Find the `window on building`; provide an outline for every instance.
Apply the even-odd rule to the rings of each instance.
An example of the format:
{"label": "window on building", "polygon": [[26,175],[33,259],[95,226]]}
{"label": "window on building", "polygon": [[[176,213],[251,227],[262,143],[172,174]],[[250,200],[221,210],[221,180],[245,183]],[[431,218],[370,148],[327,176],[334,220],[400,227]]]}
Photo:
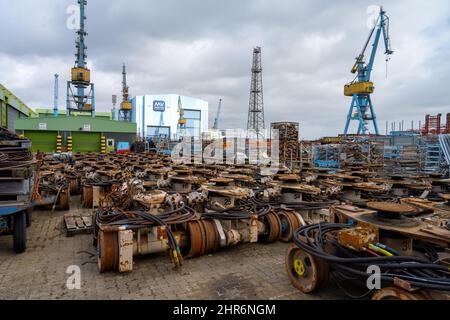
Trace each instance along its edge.
{"label": "window on building", "polygon": [[184,116],[187,121],[186,126],[186,133],[187,135],[192,136],[199,137],[201,133],[201,111],[199,110],[195,110],[185,109],[184,112],[185,112]]}
{"label": "window on building", "polygon": [[163,136],[170,137],[170,127],[162,126],[148,126],[147,129],[147,137],[152,138],[158,137],[159,136]]}

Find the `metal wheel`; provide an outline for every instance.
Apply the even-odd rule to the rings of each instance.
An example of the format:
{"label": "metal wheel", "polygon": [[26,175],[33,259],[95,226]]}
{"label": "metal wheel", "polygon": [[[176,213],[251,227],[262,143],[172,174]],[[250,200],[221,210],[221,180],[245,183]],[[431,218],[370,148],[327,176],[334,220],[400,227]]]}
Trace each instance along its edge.
{"label": "metal wheel", "polygon": [[300,222],[295,213],[290,211],[285,211],[278,214],[280,221],[281,225],[281,229],[280,240],[288,243],[292,241],[294,236],[295,231],[300,227]]}
{"label": "metal wheel", "polygon": [[98,263],[99,271],[102,273],[108,271],[114,271],[118,270],[119,262],[119,257],[118,236],[117,232],[107,232],[99,231],[98,245],[99,251]]}
{"label": "metal wheel", "polygon": [[276,241],[280,238],[281,232],[281,223],[279,218],[277,214],[276,214],[272,212],[268,214],[265,217],[266,228],[267,232],[259,237],[259,241],[266,243],[272,243]]}
{"label": "metal wheel", "polygon": [[294,287],[295,287],[304,293],[311,293],[323,287],[327,283],[329,272],[328,264],[324,261],[322,261],[305,252],[294,245],[290,245],[286,254],[286,267],[289,278]]}
{"label": "metal wheel", "polygon": [[395,287],[388,287],[376,291],[372,296],[372,300],[424,300],[426,299],[420,292],[416,293],[409,292],[399,288]]}
{"label": "metal wheel", "polygon": [[188,256],[192,258],[200,256],[202,251],[203,241],[202,231],[200,227],[199,221],[190,221],[192,222],[188,222],[188,229],[190,241],[190,250]]}
{"label": "metal wheel", "polygon": [[199,226],[201,237],[202,235],[201,247],[200,256],[205,255],[207,252],[207,232],[202,220],[197,221],[197,222]]}
{"label": "metal wheel", "polygon": [[207,220],[201,220],[205,229],[206,233],[206,254],[214,253],[218,250],[220,241],[218,232],[215,225],[213,221]]}
{"label": "metal wheel", "polygon": [[320,284],[319,282],[320,288],[318,288],[318,289],[326,287],[328,285],[330,277],[330,270],[329,265],[325,260],[319,259],[315,259],[316,263],[317,263],[320,275]]}

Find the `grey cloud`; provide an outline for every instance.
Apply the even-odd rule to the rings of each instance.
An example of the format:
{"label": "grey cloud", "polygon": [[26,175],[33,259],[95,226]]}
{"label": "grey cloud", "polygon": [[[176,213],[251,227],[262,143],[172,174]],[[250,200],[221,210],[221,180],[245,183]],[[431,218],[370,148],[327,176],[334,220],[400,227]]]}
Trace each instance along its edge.
{"label": "grey cloud", "polygon": [[[252,48],[261,44],[263,51],[263,76],[265,95],[266,123],[285,120],[301,122],[302,137],[310,138],[341,133],[350,101],[342,93],[344,84],[352,80],[350,69],[368,34],[366,9],[373,1],[277,1],[255,0],[244,1],[170,0],[88,0],[88,61],[96,85],[97,105],[100,110],[109,110],[111,94],[119,94],[121,83],[121,63],[127,62],[131,94],[158,93],[177,93],[195,96],[209,101],[211,123],[214,118],[219,97],[224,99],[223,126],[232,128],[245,126],[247,114]],[[373,77],[377,90],[373,98],[381,128],[386,120],[418,121],[428,112],[448,112],[450,94],[446,87],[450,79],[450,29],[449,25],[450,5],[446,0],[423,1],[415,0],[387,1],[385,7],[391,17],[392,42],[396,52],[389,64],[389,78],[385,79],[385,62],[380,48]],[[32,107],[50,107],[52,102],[53,73],[60,73],[62,89],[74,60],[75,31],[66,29],[66,8],[76,0],[45,0],[38,3],[31,0],[0,0],[0,10],[3,14],[0,42],[9,44],[0,48],[0,81],[16,93]]]}

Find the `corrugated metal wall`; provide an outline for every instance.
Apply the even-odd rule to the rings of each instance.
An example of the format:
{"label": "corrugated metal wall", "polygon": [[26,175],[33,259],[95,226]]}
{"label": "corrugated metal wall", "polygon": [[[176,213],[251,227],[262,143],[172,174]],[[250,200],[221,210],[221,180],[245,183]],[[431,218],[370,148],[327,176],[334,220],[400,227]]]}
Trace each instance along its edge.
{"label": "corrugated metal wall", "polygon": [[6,127],[8,123],[7,119],[7,106],[4,102],[0,100],[0,126],[5,127]]}
{"label": "corrugated metal wall", "polygon": [[21,117],[27,117],[27,116],[23,114],[3,101],[0,100],[0,126],[5,127],[9,130],[14,132],[14,124],[15,120]]}
{"label": "corrugated metal wall", "polygon": [[9,106],[8,107],[8,123],[7,125],[9,130],[14,131],[14,123],[15,119],[19,118],[20,112],[15,109]]}
{"label": "corrugated metal wall", "polygon": [[99,152],[100,150],[100,143],[101,135],[100,133],[80,132],[75,132],[72,134],[73,142],[73,151],[76,152]]}
{"label": "corrugated metal wall", "polygon": [[51,131],[25,131],[25,137],[26,137],[32,140],[32,152],[46,152],[48,153],[55,152],[56,148],[56,140],[57,132]]}

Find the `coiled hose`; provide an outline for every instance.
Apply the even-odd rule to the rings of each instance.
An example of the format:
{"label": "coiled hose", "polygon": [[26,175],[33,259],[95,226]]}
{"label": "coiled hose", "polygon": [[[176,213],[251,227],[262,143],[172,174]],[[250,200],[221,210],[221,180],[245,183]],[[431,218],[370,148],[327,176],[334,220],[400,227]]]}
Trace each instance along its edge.
{"label": "coiled hose", "polygon": [[393,283],[395,278],[399,278],[408,282],[413,286],[418,288],[450,291],[450,271],[448,267],[433,262],[428,260],[414,257],[404,256],[391,256],[365,257],[359,256],[354,252],[349,251],[334,240],[331,240],[336,248],[338,253],[334,255],[327,253],[324,248],[325,243],[333,238],[326,235],[351,227],[350,225],[326,223],[303,226],[295,232],[294,239],[294,243],[301,249],[313,256],[324,260],[329,263],[332,268],[344,274],[361,279],[366,279],[371,275],[367,273],[368,266],[378,266],[381,270],[380,277],[382,281]]}
{"label": "coiled hose", "polygon": [[98,210],[95,218],[96,222],[96,226],[104,225],[111,226],[120,226],[127,225],[128,229],[133,229],[145,227],[151,227],[160,226],[165,228],[168,237],[169,245],[171,252],[171,258],[176,266],[181,266],[183,262],[180,248],[170,227],[170,225],[185,223],[191,221],[197,220],[201,217],[193,209],[183,205],[182,207],[169,211],[163,213],[159,215],[154,215],[144,211],[140,211]]}

